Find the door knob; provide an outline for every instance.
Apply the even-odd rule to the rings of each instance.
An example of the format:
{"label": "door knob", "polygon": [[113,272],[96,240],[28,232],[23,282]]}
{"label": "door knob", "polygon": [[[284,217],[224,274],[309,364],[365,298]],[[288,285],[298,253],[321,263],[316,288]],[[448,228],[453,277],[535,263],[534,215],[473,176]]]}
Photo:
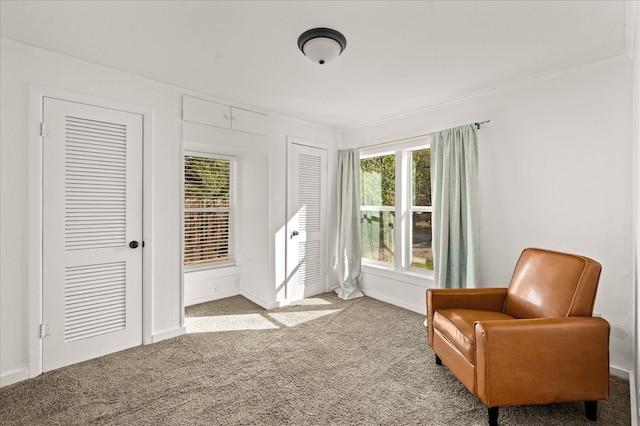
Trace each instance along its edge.
{"label": "door knob", "polygon": [[295,229],[292,233],[292,236],[298,236],[299,234],[300,233],[296,230]]}
{"label": "door knob", "polygon": [[129,247],[133,249],[137,248],[139,245],[138,241],[132,241],[129,243]]}

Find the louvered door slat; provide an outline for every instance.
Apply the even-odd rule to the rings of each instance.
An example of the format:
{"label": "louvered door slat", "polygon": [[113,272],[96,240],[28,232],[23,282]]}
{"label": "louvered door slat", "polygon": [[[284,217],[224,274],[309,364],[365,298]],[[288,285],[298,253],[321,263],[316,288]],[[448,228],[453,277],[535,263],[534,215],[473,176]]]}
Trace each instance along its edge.
{"label": "louvered door slat", "polygon": [[299,157],[298,182],[298,190],[299,219],[298,226],[302,232],[316,232],[320,230],[321,206],[320,200],[321,188],[321,182],[319,178],[321,170],[321,158],[317,156],[302,154]]}
{"label": "louvered door slat", "polygon": [[85,287],[75,292],[71,291],[67,292],[66,297],[66,302],[67,306],[82,305],[94,304],[94,303],[99,302],[117,300],[122,297],[124,293],[121,288],[118,288],[119,282],[113,282],[111,286],[107,285],[100,287],[93,287],[91,288]]}
{"label": "louvered door slat", "polygon": [[[97,312],[115,310],[124,314],[125,310],[121,298],[116,297],[102,300],[99,303],[95,301],[82,304],[68,304],[65,316],[65,320],[81,318],[82,320],[86,321]],[[125,321],[124,316],[121,320]]]}
{"label": "louvered door slat", "polygon": [[[95,280],[88,279],[85,283],[76,285],[77,288],[81,288],[83,292],[89,293],[94,292],[106,291],[110,288],[112,284],[116,284],[118,280],[112,279],[114,280],[94,279]],[[69,291],[72,291],[74,287],[72,285],[68,285],[67,287]]]}
{"label": "louvered door slat", "polygon": [[75,333],[69,336],[70,338],[66,342],[68,343],[99,336],[108,333],[115,332],[119,331],[123,329],[125,325],[123,324],[115,324],[111,327],[104,327],[97,329],[99,330],[86,329],[81,332]]}
{"label": "louvered door slat", "polygon": [[299,242],[298,253],[298,284],[306,286],[314,286],[319,284],[321,279],[320,262],[320,258],[321,254],[320,249],[320,241],[317,240],[313,241]]}
{"label": "louvered door slat", "polygon": [[67,333],[75,338],[89,334],[95,336],[105,329],[112,331],[119,329],[125,324],[117,319],[123,316],[120,314],[117,314],[112,318],[104,316],[101,321],[92,322],[90,326],[82,323],[72,324],[66,324]]}
{"label": "louvered door slat", "polygon": [[126,129],[125,125],[92,120],[67,115],[65,123],[65,249],[72,250],[92,249],[123,246],[126,242]]}
{"label": "louvered door slat", "polygon": [[67,267],[65,271],[65,342],[71,342],[84,338],[123,329],[126,325],[126,262],[121,262],[90,265],[85,265],[78,267]]}

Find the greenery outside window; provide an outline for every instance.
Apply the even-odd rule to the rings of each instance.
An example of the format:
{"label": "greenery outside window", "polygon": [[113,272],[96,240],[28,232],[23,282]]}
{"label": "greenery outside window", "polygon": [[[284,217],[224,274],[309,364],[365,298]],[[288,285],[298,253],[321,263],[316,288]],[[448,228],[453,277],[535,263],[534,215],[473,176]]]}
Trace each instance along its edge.
{"label": "greenery outside window", "polygon": [[411,224],[409,228],[411,230],[410,235],[411,254],[410,263],[411,267],[429,270],[433,270],[432,231],[431,177],[430,170],[430,148],[410,150],[411,160],[411,202],[409,208],[411,212],[410,218]]}
{"label": "greenery outside window", "polygon": [[199,154],[186,153],[184,157],[184,263],[185,267],[203,267],[235,265],[234,238],[234,224],[233,191],[234,161],[229,158]]}
{"label": "greenery outside window", "polygon": [[363,263],[376,265],[399,271],[413,270],[418,271],[433,270],[431,218],[432,210],[431,202],[430,151],[426,141],[422,140],[419,145],[398,147],[392,151],[378,152],[361,151],[361,214],[362,248]]}

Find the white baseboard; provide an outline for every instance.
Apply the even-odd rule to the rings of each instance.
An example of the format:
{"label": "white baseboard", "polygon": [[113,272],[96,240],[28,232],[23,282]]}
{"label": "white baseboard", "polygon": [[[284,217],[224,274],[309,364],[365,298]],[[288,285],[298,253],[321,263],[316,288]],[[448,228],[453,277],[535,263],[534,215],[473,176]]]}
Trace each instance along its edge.
{"label": "white baseboard", "polygon": [[289,303],[285,301],[280,301],[268,302],[256,296],[248,291],[243,289],[240,293],[241,295],[256,304],[267,310],[278,308],[284,306]]}
{"label": "white baseboard", "polygon": [[424,314],[424,305],[417,305],[401,300],[373,291],[362,289],[362,291],[366,296],[388,303],[420,314]]}
{"label": "white baseboard", "polygon": [[9,385],[23,381],[29,378],[29,374],[27,369],[24,369],[16,371],[0,376],[0,387],[8,386]]}
{"label": "white baseboard", "polygon": [[186,334],[186,327],[182,327],[175,329],[156,334],[152,335],[152,343],[156,343],[165,340],[180,336]]}
{"label": "white baseboard", "polygon": [[609,373],[614,376],[625,379],[625,380],[629,380],[632,375],[630,371],[611,365],[609,367]]}
{"label": "white baseboard", "polygon": [[239,289],[231,289],[229,290],[216,292],[216,293],[209,294],[198,297],[192,298],[188,300],[185,299],[185,306],[189,306],[207,302],[221,299],[234,296],[242,294]]}

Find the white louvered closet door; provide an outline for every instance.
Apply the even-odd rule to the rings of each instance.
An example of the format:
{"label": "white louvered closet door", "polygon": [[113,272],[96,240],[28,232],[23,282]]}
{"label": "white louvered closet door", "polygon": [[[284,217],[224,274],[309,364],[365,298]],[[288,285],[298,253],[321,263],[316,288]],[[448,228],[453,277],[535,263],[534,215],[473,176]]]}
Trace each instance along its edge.
{"label": "white louvered closet door", "polygon": [[43,140],[43,319],[43,372],[142,344],[142,115],[49,98],[45,98],[43,110],[45,133]]}
{"label": "white louvered closet door", "polygon": [[288,192],[289,196],[288,205],[287,268],[288,273],[287,300],[293,301],[326,292],[326,247],[324,239],[326,218],[325,208],[326,190],[327,158],[326,150],[298,144],[292,142],[289,147]]}

